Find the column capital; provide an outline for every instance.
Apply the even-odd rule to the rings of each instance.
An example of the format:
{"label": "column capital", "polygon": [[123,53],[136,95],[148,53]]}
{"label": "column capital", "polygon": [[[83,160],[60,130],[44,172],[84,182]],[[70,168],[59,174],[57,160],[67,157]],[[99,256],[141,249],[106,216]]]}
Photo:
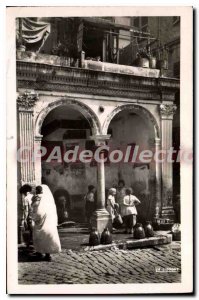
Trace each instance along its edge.
{"label": "column capital", "polygon": [[17,104],[20,111],[32,111],[35,104],[39,99],[38,94],[33,91],[25,91],[24,93],[18,96],[17,100]]}
{"label": "column capital", "polygon": [[174,115],[177,109],[177,106],[174,104],[160,104],[160,114],[162,119],[171,119],[171,120],[173,119],[173,115]]}
{"label": "column capital", "polygon": [[33,138],[35,138],[35,142],[41,143],[40,142],[42,141],[43,135],[37,135]]}
{"label": "column capital", "polygon": [[94,141],[96,146],[102,146],[106,144],[106,141],[110,139],[111,135],[109,134],[107,135],[96,135],[90,136],[90,139]]}
{"label": "column capital", "polygon": [[156,146],[160,146],[161,144],[161,139],[159,138],[155,138],[155,144]]}

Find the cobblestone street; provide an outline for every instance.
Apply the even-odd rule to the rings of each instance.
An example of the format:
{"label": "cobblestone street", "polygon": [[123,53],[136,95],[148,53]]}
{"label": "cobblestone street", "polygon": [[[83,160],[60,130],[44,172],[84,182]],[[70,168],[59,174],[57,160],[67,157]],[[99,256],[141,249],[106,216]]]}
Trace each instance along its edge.
{"label": "cobblestone street", "polygon": [[19,284],[83,284],[122,283],[163,283],[180,282],[181,278],[181,269],[180,246],[173,243],[169,245],[159,246],[151,248],[128,250],[122,250],[116,249],[96,251],[83,251],[63,250],[61,254],[52,255],[52,262],[47,262],[41,261],[35,262],[26,260],[19,262]]}

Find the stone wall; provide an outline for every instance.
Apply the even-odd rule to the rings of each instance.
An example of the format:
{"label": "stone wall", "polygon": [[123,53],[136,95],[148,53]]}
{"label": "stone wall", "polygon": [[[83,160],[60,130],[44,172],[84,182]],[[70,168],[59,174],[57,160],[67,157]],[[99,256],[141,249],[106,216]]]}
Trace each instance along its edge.
{"label": "stone wall", "polygon": [[[43,179],[49,186],[53,193],[58,189],[65,189],[70,194],[71,200],[71,209],[79,209],[84,207],[84,195],[87,191],[87,186],[91,184],[97,187],[97,172],[96,165],[91,163],[83,164],[73,163],[75,164],[51,163],[42,162],[42,175]],[[122,163],[109,163],[105,164],[105,176],[106,190],[113,186],[117,185],[119,179],[123,179],[125,182],[127,187],[132,187],[135,193],[141,201],[142,203],[138,209],[141,218],[146,218],[146,214],[152,213],[155,189],[155,167],[152,163],[148,165],[140,164],[126,163],[120,162]],[[125,151],[126,147],[133,144],[137,145],[143,149],[152,149],[154,144],[154,130],[151,124],[139,116],[128,111],[124,111],[115,116],[108,127],[111,128],[112,136],[108,143],[111,150],[118,149]],[[75,139],[63,141],[63,134],[66,129],[60,128],[45,137],[45,141],[57,143],[60,142],[66,145],[79,145],[81,149],[85,149],[86,140],[75,140]],[[52,110],[52,121],[48,116],[48,122],[53,121],[56,115]]]}

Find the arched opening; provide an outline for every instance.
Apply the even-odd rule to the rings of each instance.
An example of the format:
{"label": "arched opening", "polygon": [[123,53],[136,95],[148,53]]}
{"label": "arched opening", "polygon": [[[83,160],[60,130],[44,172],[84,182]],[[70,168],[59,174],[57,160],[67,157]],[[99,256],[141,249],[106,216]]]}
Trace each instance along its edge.
{"label": "arched opening", "polygon": [[[65,215],[67,220],[67,213],[70,220],[79,222],[83,222],[85,218],[85,204],[84,195],[86,194],[88,185],[92,184],[96,187],[96,166],[92,167],[90,163],[85,163],[79,160],[79,153],[93,146],[94,142],[90,140],[93,130],[91,123],[82,113],[73,106],[68,105],[60,105],[54,108],[48,113],[43,121],[41,128],[41,133],[42,137],[41,146],[47,148],[47,153],[43,157],[41,162],[42,182],[48,185],[54,195],[58,213],[59,222],[64,221],[64,216],[63,209],[67,212]],[[64,156],[69,150],[71,154],[67,157],[69,161],[65,160]],[[53,152],[55,156],[51,156]]]}
{"label": "arched opening", "polygon": [[[154,152],[156,133],[153,122],[138,110],[125,106],[124,110],[121,108],[113,117],[109,123],[107,130],[111,134],[111,138],[109,142],[109,146],[112,151],[116,149],[121,150],[123,154],[123,158],[120,162],[107,164],[105,165],[106,171],[106,187],[118,186],[118,180],[124,180],[125,184],[125,187],[131,187],[141,203],[137,208],[138,214],[138,221],[143,222],[147,220],[151,220],[154,214],[156,198],[156,167],[154,161],[146,162],[139,158],[142,150],[150,150]],[[126,150],[130,148],[130,153]]]}

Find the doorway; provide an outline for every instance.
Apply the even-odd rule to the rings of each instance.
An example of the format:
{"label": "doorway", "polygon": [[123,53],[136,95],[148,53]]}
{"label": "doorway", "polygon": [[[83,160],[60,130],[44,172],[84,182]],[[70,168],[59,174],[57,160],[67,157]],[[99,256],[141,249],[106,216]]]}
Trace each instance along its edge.
{"label": "doorway", "polygon": [[[64,155],[68,150],[73,150],[78,147],[78,151],[82,151],[86,149],[88,141],[90,141],[89,137],[91,136],[91,128],[89,122],[83,114],[73,107],[65,105],[60,105],[49,112],[42,124],[41,133],[43,136],[41,146],[46,147],[47,151],[41,162],[42,166],[42,182],[48,185],[55,198],[58,214],[58,218],[60,222],[64,220],[63,208],[65,212],[65,218],[68,214],[69,219],[76,222],[84,222],[85,218],[85,206],[84,195],[86,194],[88,185],[92,184],[92,185],[96,186],[96,168],[95,166],[91,168],[89,164],[80,162],[78,158],[73,161],[66,162],[64,159]],[[60,150],[61,156],[61,161],[55,157],[49,161],[48,159],[50,154],[56,146]]]}

